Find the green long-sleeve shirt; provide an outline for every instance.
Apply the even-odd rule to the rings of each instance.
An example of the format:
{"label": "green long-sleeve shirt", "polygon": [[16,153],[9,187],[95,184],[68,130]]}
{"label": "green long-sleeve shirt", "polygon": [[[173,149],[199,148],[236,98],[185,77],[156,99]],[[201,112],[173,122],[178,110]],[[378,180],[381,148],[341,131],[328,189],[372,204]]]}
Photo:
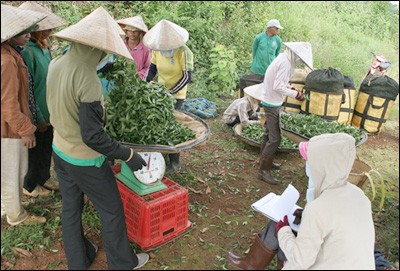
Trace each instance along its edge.
{"label": "green long-sleeve shirt", "polygon": [[49,50],[43,49],[38,45],[31,39],[22,51],[21,54],[27,66],[29,71],[32,76],[34,85],[34,94],[37,107],[37,113],[38,123],[45,121],[49,123],[49,113],[46,101],[46,80],[48,71],[48,67],[51,60],[51,56]]}
{"label": "green long-sleeve shirt", "polygon": [[276,35],[270,37],[269,38],[265,31],[256,36],[254,40],[252,49],[253,59],[250,70],[254,73],[262,76],[265,74],[266,70],[273,60],[279,55],[282,44],[282,41],[280,37]]}

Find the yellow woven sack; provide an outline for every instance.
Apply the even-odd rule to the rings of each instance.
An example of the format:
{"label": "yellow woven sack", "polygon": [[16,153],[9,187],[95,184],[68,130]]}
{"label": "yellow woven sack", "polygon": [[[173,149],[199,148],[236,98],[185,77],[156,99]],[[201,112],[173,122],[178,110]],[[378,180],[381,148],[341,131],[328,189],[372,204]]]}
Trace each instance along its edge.
{"label": "yellow woven sack", "polygon": [[[299,113],[301,108],[301,106],[305,100],[301,101],[299,101],[294,98],[287,96],[286,96],[284,100],[283,106],[283,110],[287,112],[295,113]],[[298,84],[292,83],[291,86],[295,88],[304,94],[305,94],[304,84]]]}
{"label": "yellow woven sack", "polygon": [[354,89],[346,89],[345,87],[344,91],[345,95],[345,103],[341,104],[338,120],[336,120],[340,123],[343,123],[347,125],[351,125],[352,120],[355,106],[356,104],[356,90]]}
{"label": "yellow woven sack", "polygon": [[301,106],[300,113],[307,114],[314,114],[319,116],[329,121],[337,121],[339,116],[340,109],[342,101],[342,94],[334,93],[324,93],[316,92],[311,90],[309,93],[309,100],[305,99]]}
{"label": "yellow woven sack", "polygon": [[[305,94],[305,80],[310,71],[309,69],[295,69],[295,71],[289,82],[291,86],[295,88],[299,91]],[[294,98],[287,96],[286,96],[284,100],[283,106],[283,110],[287,112],[295,113],[299,113],[301,108],[301,106],[304,101],[299,101]]]}
{"label": "yellow woven sack", "polygon": [[366,130],[369,133],[379,133],[384,126],[384,124],[389,117],[394,101],[388,98],[383,98],[375,96],[362,92],[360,92],[358,97],[353,116],[352,121],[352,126],[357,128]]}

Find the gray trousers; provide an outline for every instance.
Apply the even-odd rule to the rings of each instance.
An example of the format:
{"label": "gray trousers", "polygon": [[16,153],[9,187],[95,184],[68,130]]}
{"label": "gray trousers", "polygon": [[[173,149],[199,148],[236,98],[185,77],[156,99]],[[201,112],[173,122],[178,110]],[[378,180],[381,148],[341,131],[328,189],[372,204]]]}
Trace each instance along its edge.
{"label": "gray trousers", "polygon": [[265,247],[272,251],[277,251],[277,256],[279,260],[286,261],[286,258],[283,252],[279,247],[279,244],[277,236],[276,227],[276,222],[270,220],[263,230],[260,233],[260,239],[262,240]]}
{"label": "gray trousers", "polygon": [[84,231],[82,223],[82,213],[84,205],[84,194],[86,194],[91,201],[98,212],[101,220],[103,241],[105,248],[109,269],[126,270],[134,268],[139,263],[136,255],[132,252],[128,238],[124,213],[122,202],[115,178],[110,166],[106,160],[100,168],[93,166],[75,166],[61,159],[58,155],[53,152],[55,170],[58,176],[62,198],[62,232],[65,252],[69,269],[80,270],[87,269],[91,264],[95,257],[95,251],[89,240],[84,235]]}
{"label": "gray trousers", "polygon": [[277,151],[280,144],[281,131],[280,130],[279,116],[280,108],[282,107],[269,107],[263,106],[266,117],[264,137],[266,140],[266,144],[263,150],[262,151],[262,155],[265,156],[273,156],[276,152]]}

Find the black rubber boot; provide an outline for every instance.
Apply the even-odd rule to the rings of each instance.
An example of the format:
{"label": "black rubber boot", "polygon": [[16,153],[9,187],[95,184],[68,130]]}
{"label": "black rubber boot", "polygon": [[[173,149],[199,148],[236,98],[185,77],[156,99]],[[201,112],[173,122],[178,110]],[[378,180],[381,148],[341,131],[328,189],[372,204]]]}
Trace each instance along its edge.
{"label": "black rubber boot", "polygon": [[[261,165],[262,153],[267,141],[266,137],[264,135],[263,140],[260,147],[260,163]],[[281,165],[277,163],[274,163],[273,161],[272,168],[273,169],[279,170]]]}
{"label": "black rubber boot", "polygon": [[177,172],[181,169],[180,162],[180,153],[175,153],[173,154],[169,154],[169,160],[170,162],[167,168],[167,171],[165,171],[169,174],[172,174]]}
{"label": "black rubber boot", "polygon": [[275,185],[280,184],[280,181],[276,179],[276,178],[272,176],[271,171],[273,163],[273,156],[262,156],[261,159],[259,177],[262,180],[270,184]]}

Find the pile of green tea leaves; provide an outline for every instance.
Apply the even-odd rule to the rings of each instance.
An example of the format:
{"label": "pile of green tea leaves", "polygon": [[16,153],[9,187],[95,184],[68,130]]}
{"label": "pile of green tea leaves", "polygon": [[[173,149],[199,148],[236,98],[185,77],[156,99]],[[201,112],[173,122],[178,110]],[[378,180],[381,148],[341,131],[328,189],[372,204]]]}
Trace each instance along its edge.
{"label": "pile of green tea leaves", "polygon": [[[250,124],[245,126],[244,125],[242,132],[242,136],[249,138],[255,141],[260,144],[262,143],[263,137],[263,136],[265,129],[262,125],[256,124]],[[289,139],[283,135],[281,135],[281,140],[279,148],[282,149],[295,149],[299,146],[298,145],[297,143]]]}
{"label": "pile of green tea leaves", "polygon": [[142,145],[166,145],[173,146],[190,140],[195,138],[195,132],[177,121],[174,114],[174,98],[163,85],[155,83],[149,83],[137,79],[135,63],[116,56],[116,60],[111,71],[105,74],[106,79],[114,82],[115,87],[110,92],[106,98],[105,106],[107,114],[107,123],[105,128],[110,136],[118,141]]}
{"label": "pile of green tea leaves", "polygon": [[309,139],[315,136],[327,133],[340,133],[338,132],[346,133],[354,137],[356,145],[363,140],[363,136],[365,132],[352,126],[337,122],[326,121],[322,117],[312,114],[281,114],[280,118],[281,120],[281,127],[286,130],[296,133],[305,137]]}

